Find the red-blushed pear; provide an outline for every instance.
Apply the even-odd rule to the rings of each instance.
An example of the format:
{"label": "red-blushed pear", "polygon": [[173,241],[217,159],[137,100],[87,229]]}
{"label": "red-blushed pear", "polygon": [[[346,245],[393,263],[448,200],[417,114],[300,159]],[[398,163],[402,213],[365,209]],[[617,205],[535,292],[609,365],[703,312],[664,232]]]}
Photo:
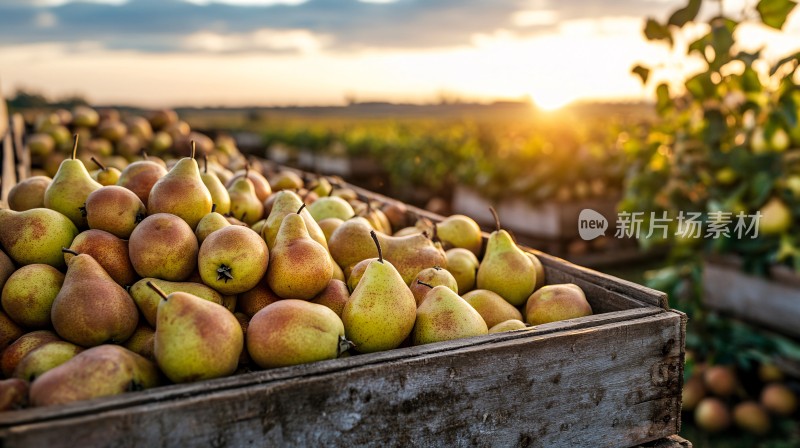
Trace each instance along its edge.
{"label": "red-blushed pear", "polygon": [[168,294],[179,291],[191,294],[220,305],[223,305],[223,296],[219,293],[211,288],[201,283],[187,282],[173,282],[152,278],[145,278],[138,281],[131,286],[129,291],[141,314],[150,325],[155,327],[157,320],[157,311],[162,298],[157,292],[147,284],[152,283]]}
{"label": "red-blushed pear", "polygon": [[32,381],[48,371],[62,364],[72,358],[83,350],[83,348],[71,343],[64,341],[55,341],[44,344],[33,350],[25,356],[15,368],[13,376],[28,381]]}
{"label": "red-blushed pear", "polygon": [[255,188],[249,177],[243,176],[233,181],[227,191],[230,198],[230,214],[234,217],[249,225],[251,225],[262,219],[264,212],[263,201],[259,200],[256,194]]}
{"label": "red-blushed pear", "polygon": [[486,323],[478,312],[449,287],[440,285],[434,287],[429,291],[424,300],[417,309],[417,314],[412,336],[414,345],[420,345],[488,334],[488,328]]}
{"label": "red-blushed pear", "polygon": [[46,372],[32,383],[30,389],[30,401],[33,406],[44,406],[57,405],[96,398],[121,394],[126,392],[146,389],[158,386],[160,382],[158,371],[154,363],[118,345],[105,344],[82,351],[64,363]]}
{"label": "red-blushed pear", "polygon": [[78,139],[76,134],[71,158],[63,161],[44,194],[44,207],[57,211],[70,219],[78,228],[83,229],[88,227],[83,211],[83,207],[89,194],[94,191],[99,189],[103,186],[93,179],[82,162],[76,158]]}
{"label": "red-blushed pear", "polygon": [[[295,213],[304,204],[301,198],[295,193],[291,191],[282,191],[275,194],[271,195],[269,199],[274,198],[271,209],[261,233],[262,236],[270,248],[274,245],[276,236],[285,216]],[[319,226],[309,212],[305,208],[299,213],[303,218],[310,237],[328,249],[327,241]]]}
{"label": "red-blushed pear", "polygon": [[255,193],[258,199],[262,204],[272,193],[271,186],[265,177],[256,171],[250,169],[250,165],[248,163],[243,170],[237,171],[232,178],[228,181],[227,186],[230,188],[237,179],[245,177],[250,180],[253,185]]}
{"label": "red-blushed pear", "polygon": [[415,298],[418,307],[424,300],[427,293],[435,286],[443,285],[448,287],[457,293],[458,287],[456,280],[450,272],[438,266],[423,269],[411,283],[410,288]]}
{"label": "red-blushed pear", "polygon": [[400,346],[412,332],[416,316],[416,300],[400,274],[383,256],[380,243],[376,233],[372,230],[371,235],[378,252],[378,259],[370,262],[357,286],[350,296],[342,313],[342,320],[344,324],[346,337],[355,344],[355,350],[364,353],[368,353],[392,349]]}
{"label": "red-blushed pear", "polygon": [[483,318],[489,328],[491,328],[500,323],[512,319],[520,321],[524,318],[517,308],[510,304],[497,294],[488,290],[473,290],[463,295],[463,299],[473,307]]}
{"label": "red-blushed pear", "polygon": [[93,192],[88,196],[84,207],[88,224],[91,229],[103,230],[123,239],[128,239],[136,225],[146,217],[147,211],[144,204],[135,193],[126,188],[115,185],[108,185]]}
{"label": "red-blushed pear", "polygon": [[21,336],[4,350],[0,359],[0,367],[4,376],[8,378],[12,376],[18,364],[31,352],[47,343],[61,340],[56,333],[48,330],[37,330]]}
{"label": "red-blushed pear", "polygon": [[24,330],[17,325],[7,314],[0,310],[0,351],[4,350],[12,343],[24,334]]}
{"label": "red-blushed pear", "polygon": [[61,248],[69,246],[78,233],[78,229],[72,221],[60,213],[46,208],[39,208],[20,212],[0,208],[0,245],[17,266],[39,263],[51,265],[56,268],[62,268],[65,264]]}
{"label": "red-blushed pear", "polygon": [[221,228],[232,225],[223,215],[216,211],[216,203],[212,207],[212,211],[203,217],[199,222],[195,230],[195,234],[199,242],[202,243],[208,235]]}
{"label": "red-blushed pear", "polygon": [[142,277],[152,277],[172,281],[182,281],[188,278],[197,267],[198,255],[198,241],[192,228],[183,220],[175,215],[167,213],[159,213],[148,216],[140,223],[136,227],[131,234],[128,244],[130,259],[137,273]]}
{"label": "red-blushed pear", "polygon": [[531,295],[527,302],[525,309],[525,315],[527,323],[536,325],[592,315],[592,309],[581,288],[574,284],[557,284],[544,286]]}
{"label": "red-blushed pear", "polygon": [[171,213],[183,219],[193,231],[197,226],[198,222],[207,214],[211,212],[212,204],[212,198],[210,192],[201,179],[198,164],[194,158],[195,152],[195,146],[193,141],[191,156],[180,159],[171,170],[154,184],[150,192],[147,208],[150,214],[163,213]]}
{"label": "red-blushed pear", "polygon": [[[128,242],[102,230],[92,229],[82,232],[76,236],[69,248],[74,252],[90,255],[97,261],[115,282],[124,287],[129,286],[136,281],[137,274],[130,260]],[[72,253],[65,253],[64,257],[67,265],[72,257]]]}
{"label": "red-blushed pear", "polygon": [[154,289],[162,298],[158,308],[154,348],[155,359],[159,367],[170,380],[177,383],[190,382],[227,376],[235,372],[244,344],[244,339],[242,327],[234,315],[222,306],[190,294],[178,291],[168,295],[150,281],[147,285]]}
{"label": "red-blushed pear", "polygon": [[326,306],[336,313],[340,318],[348,299],[349,301],[350,293],[348,287],[343,281],[336,279],[332,279],[328,284],[324,290],[311,300],[312,303],[320,304]]}
{"label": "red-blushed pear", "polygon": [[9,378],[11,379],[0,380],[0,412],[2,412],[24,408],[28,402],[29,382],[17,378]]}
{"label": "red-blushed pear", "polygon": [[371,262],[377,260],[377,256],[372,258],[367,258],[355,264],[350,271],[346,281],[348,288],[351,292],[355,290],[366,269]]}
{"label": "red-blushed pear", "polygon": [[695,423],[703,430],[710,433],[715,433],[720,432],[726,429],[730,426],[731,420],[730,412],[724,402],[718,398],[714,397],[706,397],[700,401],[694,411]]}
{"label": "red-blushed pear", "polygon": [[19,182],[10,189],[8,197],[8,204],[10,209],[16,211],[23,211],[38,208],[44,208],[44,193],[52,181],[51,177],[41,176],[34,176]]}
{"label": "red-blushed pear", "polygon": [[254,316],[259,311],[270,304],[278,301],[282,299],[269,288],[265,275],[256,286],[249,290],[238,295],[237,305],[237,309],[250,317]]}
{"label": "red-blushed pear", "polygon": [[114,281],[96,260],[91,256],[64,249],[65,253],[70,251],[74,257],[70,260],[63,285],[53,303],[51,311],[51,319],[55,330],[63,339],[85,347],[91,347],[110,342],[121,343],[128,339],[138,325],[139,313],[133,300],[125,289]]}
{"label": "red-blushed pear", "polygon": [[496,213],[493,208],[491,210],[495,218],[497,229],[490,235],[484,256],[478,269],[476,280],[477,289],[488,289],[498,294],[511,304],[518,307],[523,304],[533,292],[536,284],[535,269],[532,260],[516,244],[508,232],[500,228],[500,224]]}
{"label": "red-blushed pear", "polygon": [[220,229],[212,233],[203,241],[197,257],[199,270],[203,283],[221,293],[227,295],[238,294],[249,290],[256,286],[267,271],[270,260],[270,255],[267,246],[258,234],[246,227],[232,225]]}
{"label": "red-blushed pear", "polygon": [[254,315],[247,328],[247,350],[252,360],[262,368],[276,368],[336,358],[341,353],[351,347],[344,338],[345,331],[342,321],[332,310],[325,306],[308,302],[303,300],[288,299],[276,302],[264,308]]}
{"label": "red-blushed pear", "polygon": [[116,185],[121,186],[130,190],[136,194],[145,206],[148,206],[149,195],[154,185],[159,179],[167,174],[166,168],[158,163],[145,159],[131,163],[124,168]]}
{"label": "red-blushed pear", "polygon": [[303,219],[299,214],[305,206],[304,203],[296,213],[285,216],[283,220],[270,253],[270,263],[266,274],[268,284],[271,290],[284,299],[292,299],[311,300],[325,288],[333,277],[333,266],[328,250],[310,237]]}
{"label": "red-blushed pear", "polygon": [[137,327],[137,328],[131,336],[123,345],[126,348],[144,357],[149,360],[155,362],[154,347],[154,342],[155,330],[146,322],[141,321]]}

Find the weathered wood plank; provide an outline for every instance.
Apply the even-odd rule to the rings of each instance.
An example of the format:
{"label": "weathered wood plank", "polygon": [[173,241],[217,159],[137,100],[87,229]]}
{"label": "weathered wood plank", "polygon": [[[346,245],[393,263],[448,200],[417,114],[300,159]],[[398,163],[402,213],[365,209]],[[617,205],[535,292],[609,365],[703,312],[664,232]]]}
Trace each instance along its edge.
{"label": "weathered wood plank", "polygon": [[7,207],[7,201],[10,190],[17,182],[15,162],[15,158],[14,154],[11,134],[7,132],[0,140],[0,206]]}
{"label": "weathered wood plank", "polygon": [[729,263],[706,260],[703,266],[703,301],[709,307],[794,338],[800,338],[800,288],[795,284],[778,279],[769,279],[758,277],[744,273],[733,262]]}
{"label": "weathered wood plank", "polygon": [[204,382],[169,386],[96,400],[85,401],[58,407],[34,408],[4,413],[0,413],[0,428],[81,415],[90,415],[97,412],[172,399],[189,397],[206,394],[212,391],[246,387],[271,381],[277,381],[370,366],[381,363],[401,361],[469,347],[488,346],[498,343],[562,332],[573,331],[632,320],[659,314],[664,312],[658,308],[648,307],[595,315],[577,319],[549,323],[517,331],[414,347],[403,348],[366,355],[355,356],[317,363],[306,364],[293,367],[248,373]]}
{"label": "weathered wood plank", "polygon": [[677,435],[673,435],[668,437],[634,447],[632,448],[692,448],[693,444],[689,441]]}
{"label": "weathered wood plank", "polygon": [[15,113],[17,114],[12,115],[10,129],[15,153],[17,182],[24,180],[30,177],[31,165],[30,153],[27,148],[23,143],[23,138],[25,131],[25,126],[24,119],[21,114]]}
{"label": "weathered wood plank", "polygon": [[185,398],[180,397],[122,409],[2,429],[0,436],[3,446],[260,446],[579,446],[608,447],[631,446],[678,433],[682,368],[682,315],[661,311],[655,315],[583,329],[539,335],[474,346],[343,370],[272,381]]}

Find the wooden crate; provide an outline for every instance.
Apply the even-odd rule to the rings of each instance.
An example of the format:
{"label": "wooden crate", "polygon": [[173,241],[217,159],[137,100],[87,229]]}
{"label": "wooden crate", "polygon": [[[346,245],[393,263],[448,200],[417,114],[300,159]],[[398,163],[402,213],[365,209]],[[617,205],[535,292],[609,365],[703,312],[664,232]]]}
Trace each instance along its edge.
{"label": "wooden crate", "polygon": [[714,257],[703,261],[703,302],[709,307],[763,327],[800,340],[800,277],[788,267],[775,265],[770,271],[770,278],[758,277],[744,273],[742,269],[742,260],[736,257]]}

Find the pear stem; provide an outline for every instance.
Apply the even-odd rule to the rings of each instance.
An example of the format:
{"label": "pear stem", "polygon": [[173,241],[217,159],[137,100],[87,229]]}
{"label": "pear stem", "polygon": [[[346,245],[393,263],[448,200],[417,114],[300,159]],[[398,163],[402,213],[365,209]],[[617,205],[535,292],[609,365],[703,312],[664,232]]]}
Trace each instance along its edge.
{"label": "pear stem", "polygon": [[92,155],[91,159],[102,171],[106,171],[108,169],[102,163],[93,156]]}
{"label": "pear stem", "polygon": [[191,140],[191,158],[193,159],[195,158],[196,146],[195,141],[193,140]]}
{"label": "pear stem", "polygon": [[417,280],[417,283],[428,287],[432,289],[434,287],[430,284],[426,283],[419,280]]}
{"label": "pear stem", "polygon": [[148,156],[146,150],[142,149],[141,153],[143,158],[143,160],[148,160]]}
{"label": "pear stem", "polygon": [[433,223],[433,232],[431,237],[431,241],[434,242],[439,242],[441,241],[439,237],[438,236],[438,225],[437,223]]}
{"label": "pear stem", "polygon": [[378,253],[378,261],[383,264],[383,258],[381,245],[380,244],[376,233],[375,230],[370,230],[370,234],[372,238],[376,245]]}
{"label": "pear stem", "polygon": [[296,213],[299,214],[300,214],[302,210],[306,207],[306,205],[304,202],[300,207]]}
{"label": "pear stem", "polygon": [[495,221],[496,229],[497,231],[501,230],[500,222],[499,217],[496,211],[493,206],[492,208],[490,205],[489,209],[493,216]]}
{"label": "pear stem", "polygon": [[204,167],[204,173],[207,173],[208,171],[208,158],[206,154],[203,155]]}
{"label": "pear stem", "polygon": [[328,192],[327,196],[330,197],[333,195],[334,189],[336,188],[332,183],[331,186]]}
{"label": "pear stem", "polygon": [[79,136],[76,132],[76,134],[74,134],[74,142],[72,154],[72,160],[75,160],[76,158],[77,149],[78,147]]}
{"label": "pear stem", "polygon": [[67,253],[76,256],[81,254],[69,248],[62,247],[61,251],[63,252],[61,253]]}
{"label": "pear stem", "polygon": [[147,286],[148,286],[152,289],[160,296],[166,301],[168,298],[167,294],[159,287],[151,281],[147,281]]}
{"label": "pear stem", "polygon": [[212,206],[211,213],[214,213],[216,209],[217,205],[218,204],[213,203]]}

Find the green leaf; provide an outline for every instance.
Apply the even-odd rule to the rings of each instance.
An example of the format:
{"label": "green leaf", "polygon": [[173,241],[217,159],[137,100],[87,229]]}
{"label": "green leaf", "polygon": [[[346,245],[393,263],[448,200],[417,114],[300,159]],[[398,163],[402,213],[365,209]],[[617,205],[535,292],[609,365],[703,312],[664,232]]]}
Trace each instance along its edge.
{"label": "green leaf", "polygon": [[645,37],[649,40],[667,40],[671,47],[673,42],[672,35],[668,27],[651,18],[648,18],[645,27],[644,31]]}
{"label": "green leaf", "polygon": [[672,108],[672,102],[671,100],[668,86],[663,82],[656,87],[657,102],[656,106],[659,113],[664,113]]}
{"label": "green leaf", "polygon": [[760,0],[756,8],[761,17],[763,23],[766,25],[776,29],[781,29],[785,22],[789,14],[797,4],[794,0]]}
{"label": "green leaf", "polygon": [[639,76],[640,77],[643,84],[646,84],[649,77],[650,71],[650,69],[638,64],[636,66],[632,68],[631,73]]}
{"label": "green leaf", "polygon": [[687,54],[691,54],[693,52],[697,52],[704,58],[706,58],[705,48],[712,43],[712,33],[710,32],[690,44],[687,51]]}
{"label": "green leaf", "polygon": [[668,25],[673,25],[679,27],[683,27],[687,23],[695,19],[701,7],[701,0],[689,0],[688,4],[685,7],[678,10],[673,13],[668,20]]}

